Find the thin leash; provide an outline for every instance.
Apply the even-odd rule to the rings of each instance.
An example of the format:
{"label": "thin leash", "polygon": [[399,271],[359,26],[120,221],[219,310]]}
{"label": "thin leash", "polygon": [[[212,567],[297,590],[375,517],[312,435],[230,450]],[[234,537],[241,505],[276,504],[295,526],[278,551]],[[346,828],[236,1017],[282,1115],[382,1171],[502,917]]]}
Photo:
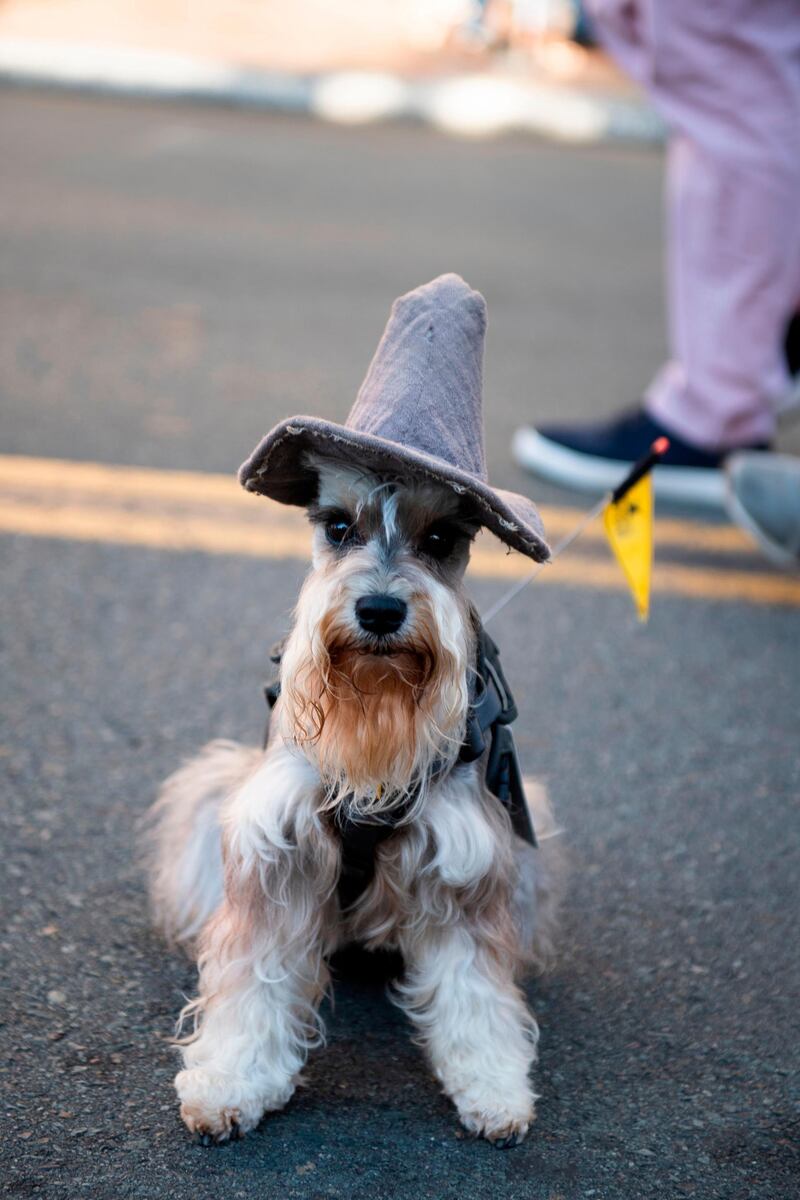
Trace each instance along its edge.
{"label": "thin leash", "polygon": [[491,620],[519,594],[536,579],[541,572],[557,560],[559,556],[575,542],[591,522],[601,514],[613,494],[608,492],[585,514],[576,527],[559,542],[552,551],[549,560],[537,564],[529,574],[515,584],[488,609],[480,618],[484,626]]}
{"label": "thin leash", "polygon": [[556,561],[560,555],[576,541],[591,522],[595,520],[610,503],[618,503],[637,482],[652,469],[669,448],[669,440],[665,437],[660,437],[654,442],[646,455],[634,465],[617,487],[605,493],[580,520],[573,530],[569,533],[556,545],[547,561],[540,563],[524,578],[516,583],[493,604],[480,618],[484,626],[490,621],[538,577],[542,570]]}

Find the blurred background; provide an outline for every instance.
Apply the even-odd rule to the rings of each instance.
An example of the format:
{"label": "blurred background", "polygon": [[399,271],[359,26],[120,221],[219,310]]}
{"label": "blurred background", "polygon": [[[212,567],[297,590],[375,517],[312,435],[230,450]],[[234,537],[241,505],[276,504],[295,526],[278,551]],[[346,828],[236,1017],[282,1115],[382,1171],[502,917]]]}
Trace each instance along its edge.
{"label": "blurred background", "polygon": [[[243,494],[233,478],[239,464],[277,419],[298,412],[345,418],[396,296],[444,271],[458,271],[488,299],[485,393],[487,448],[491,481],[535,497],[553,541],[566,534],[591,501],[528,476],[511,461],[510,437],[523,422],[600,417],[636,400],[666,354],[663,285],[663,125],[646,100],[597,47],[577,0],[369,0],[0,0],[0,542],[4,902],[4,1064],[15,1137],[3,1148],[12,1196],[234,1196],[452,1198],[788,1197],[796,1168],[796,909],[800,580],[772,569],[721,513],[658,509],[652,617],[643,629],[597,527],[493,625],[521,711],[517,739],[524,768],[547,779],[574,861],[558,970],[529,992],[543,1029],[538,1127],[524,1146],[504,1156],[463,1138],[400,1019],[366,975],[341,981],[328,1046],[310,1062],[307,1088],[259,1134],[217,1155],[189,1145],[178,1125],[170,1085],[175,1060],[165,1041],[194,973],[150,934],[136,855],[136,822],[161,778],[211,735],[259,740],[267,649],[285,630],[309,553],[303,515]],[[486,537],[476,554],[470,588],[484,610],[526,567]],[[779,446],[800,451],[797,424],[781,428]]]}
{"label": "blurred background", "polygon": [[[571,3],[337,2],[144,3],[14,0],[0,4],[0,70],[9,83],[40,90],[4,93],[6,267],[3,315],[7,393],[16,451],[228,472],[272,421],[295,410],[345,417],[395,296],[443,271],[456,270],[487,295],[490,313],[486,393],[491,474],[522,489],[533,486],[510,461],[508,446],[515,425],[529,419],[597,412],[636,397],[663,353],[660,232],[661,126],[637,91],[593,44],[579,6]],[[65,421],[64,388],[74,394],[75,420]],[[628,336],[632,312],[638,317],[636,338]],[[28,421],[32,392],[40,412]]]}
{"label": "blurred background", "polygon": [[486,67],[489,56],[497,58],[506,69],[535,70],[549,76],[609,80],[609,67],[597,57],[578,51],[577,44],[588,45],[592,40],[580,0],[377,0],[368,5],[352,0],[299,0],[291,5],[280,0],[199,0],[192,4],[173,0],[117,0],[106,4],[85,0],[7,0],[3,6],[3,35],[9,38],[55,40],[185,55],[277,70],[305,73],[353,68],[398,70],[403,73],[426,75],[453,69]]}

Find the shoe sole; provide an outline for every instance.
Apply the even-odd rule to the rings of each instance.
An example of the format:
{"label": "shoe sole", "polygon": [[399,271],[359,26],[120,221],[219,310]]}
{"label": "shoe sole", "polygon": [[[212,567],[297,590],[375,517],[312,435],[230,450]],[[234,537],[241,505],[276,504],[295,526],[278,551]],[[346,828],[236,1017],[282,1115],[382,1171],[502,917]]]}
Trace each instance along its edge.
{"label": "shoe sole", "polygon": [[800,558],[780,544],[769,537],[750,515],[737,496],[731,478],[726,476],[725,503],[728,514],[731,520],[749,535],[760,548],[769,562],[778,567],[795,571],[800,570]]}
{"label": "shoe sole", "polygon": [[[532,428],[519,428],[512,438],[512,453],[515,460],[522,467],[550,481],[582,491],[602,494],[616,487],[631,469],[631,462],[596,457],[566,448],[544,437]],[[725,509],[725,483],[723,470],[719,468],[696,468],[661,466],[653,470],[654,492],[659,499],[671,502],[690,504],[721,511]]]}

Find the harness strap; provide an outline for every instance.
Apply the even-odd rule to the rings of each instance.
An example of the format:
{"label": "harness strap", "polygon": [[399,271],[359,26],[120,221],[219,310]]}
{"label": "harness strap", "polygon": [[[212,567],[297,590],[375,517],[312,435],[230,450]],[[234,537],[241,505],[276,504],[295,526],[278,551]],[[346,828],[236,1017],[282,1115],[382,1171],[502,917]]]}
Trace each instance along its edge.
{"label": "harness strap", "polygon": [[340,873],[337,885],[337,894],[342,911],[353,906],[374,879],[377,847],[394,835],[398,823],[409,807],[405,804],[401,809],[386,815],[387,819],[380,821],[367,818],[355,819],[343,808],[338,809],[334,818],[334,824],[340,839],[342,852]]}
{"label": "harness strap", "polygon": [[488,752],[485,781],[487,788],[503,805],[509,813],[515,833],[535,847],[537,841],[526,799],[516,748],[510,726],[519,714],[502,668],[497,645],[478,621],[477,626],[476,688],[468,719],[466,735],[459,756],[461,761],[472,762],[486,753],[488,736]]}

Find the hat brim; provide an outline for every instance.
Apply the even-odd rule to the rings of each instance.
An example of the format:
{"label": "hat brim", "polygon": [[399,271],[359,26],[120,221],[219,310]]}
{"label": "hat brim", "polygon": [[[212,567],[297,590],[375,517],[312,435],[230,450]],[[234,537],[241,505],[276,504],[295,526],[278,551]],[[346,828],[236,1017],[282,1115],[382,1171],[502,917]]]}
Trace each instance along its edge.
{"label": "hat brim", "polygon": [[360,465],[380,470],[409,473],[451,487],[457,494],[469,496],[474,502],[482,524],[509,546],[538,562],[549,560],[550,553],[540,516],[533,502],[520,494],[493,488],[487,483],[439,458],[378,436],[349,429],[336,423],[308,416],[298,416],[283,421],[267,434],[239,470],[239,480],[246,489],[290,505],[307,506],[315,500],[318,487],[317,473],[304,461],[308,452],[315,450],[349,455]]}

